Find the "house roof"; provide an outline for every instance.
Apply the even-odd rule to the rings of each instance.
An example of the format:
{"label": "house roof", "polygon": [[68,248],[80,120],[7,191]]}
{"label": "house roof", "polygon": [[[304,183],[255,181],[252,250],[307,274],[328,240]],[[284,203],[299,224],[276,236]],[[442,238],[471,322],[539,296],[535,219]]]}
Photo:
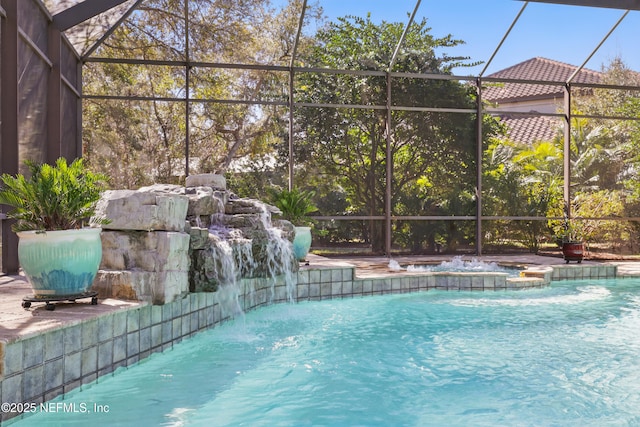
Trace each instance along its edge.
{"label": "house roof", "polygon": [[500,117],[507,127],[507,136],[510,140],[531,145],[532,144],[539,141],[549,141],[553,139],[562,128],[562,121],[557,118],[545,116],[515,116],[505,115]]}
{"label": "house roof", "polygon": [[[530,84],[509,82],[490,84],[483,90],[483,98],[494,103],[504,103],[538,99],[544,99],[561,97],[563,92],[563,85],[575,71],[579,67],[557,61],[539,57],[535,57],[487,76],[489,78],[542,81],[554,82],[557,84]],[[593,70],[583,68],[574,78],[571,82],[580,83],[600,83],[603,74]]]}

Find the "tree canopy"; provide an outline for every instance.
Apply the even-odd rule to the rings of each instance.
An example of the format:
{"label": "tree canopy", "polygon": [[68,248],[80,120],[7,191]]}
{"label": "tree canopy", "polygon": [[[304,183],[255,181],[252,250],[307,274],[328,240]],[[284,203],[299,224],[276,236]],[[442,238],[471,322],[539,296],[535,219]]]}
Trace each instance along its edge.
{"label": "tree canopy", "polygon": [[[385,207],[387,161],[392,161],[392,210],[395,215],[415,215],[426,212],[445,214],[472,214],[475,183],[475,161],[476,131],[474,114],[442,111],[415,111],[401,107],[451,108],[473,110],[475,106],[475,87],[452,80],[431,80],[411,76],[394,78],[390,83],[390,104],[396,107],[392,113],[389,135],[391,157],[387,160],[387,111],[384,107],[387,102],[387,80],[385,76],[362,74],[301,73],[298,77],[296,101],[304,103],[338,104],[327,108],[298,108],[295,112],[295,160],[307,165],[298,180],[302,185],[324,188],[324,193],[344,192],[349,203],[349,215],[383,215]],[[303,53],[303,61],[311,67],[327,66],[333,69],[387,72],[403,30],[403,23],[373,23],[370,18],[346,17],[331,23],[317,34],[315,46]],[[437,55],[438,48],[454,46],[462,42],[449,36],[438,38],[432,36],[425,19],[410,26],[393,67],[395,72],[421,74],[449,74],[452,67],[467,63],[468,58]],[[379,252],[383,249],[384,238],[382,223],[373,223],[367,237]],[[355,108],[350,105],[363,105],[371,107]],[[467,194],[465,202],[459,199]],[[494,132],[489,125],[487,132]]]}
{"label": "tree canopy", "polygon": [[[447,55],[462,42],[451,35],[434,37],[426,19],[412,23],[405,33],[405,22],[373,22],[370,17],[346,16],[320,26],[322,11],[317,4],[309,5],[304,22],[316,21],[317,33],[300,35],[296,58],[292,59],[302,0],[289,0],[280,10],[267,0],[189,0],[189,23],[185,25],[183,0],[149,0],[120,25],[84,67],[83,142],[86,161],[94,170],[109,174],[112,187],[135,188],[155,182],[179,182],[184,178],[187,155],[189,173],[225,173],[231,188],[239,194],[268,200],[269,188],[285,189],[288,176],[289,138],[293,138],[294,184],[300,190],[312,190],[319,215],[374,219],[318,222],[316,240],[323,243],[362,243],[378,254],[385,250],[386,228],[383,219],[393,215],[392,243],[411,252],[435,251],[444,246],[449,252],[477,243],[475,221],[452,220],[460,216],[474,217],[478,210],[478,161],[482,161],[482,215],[492,217],[534,217],[542,220],[485,220],[484,242],[523,246],[533,251],[553,239],[554,224],[543,219],[562,215],[563,135],[526,146],[507,139],[505,125],[494,115],[484,114],[478,127],[476,82],[451,75],[452,69],[477,64],[470,58]],[[640,188],[636,174],[640,166],[640,120],[623,120],[619,117],[639,118],[638,90],[599,87],[573,95],[570,150],[572,209],[584,219],[601,211],[613,216],[640,216]],[[593,240],[632,235],[632,225],[583,222]],[[606,85],[638,85],[640,78],[616,59],[604,71]],[[293,129],[289,133],[290,100],[293,106]],[[447,219],[442,221],[414,219],[427,216]],[[294,93],[288,92],[291,77]]]}

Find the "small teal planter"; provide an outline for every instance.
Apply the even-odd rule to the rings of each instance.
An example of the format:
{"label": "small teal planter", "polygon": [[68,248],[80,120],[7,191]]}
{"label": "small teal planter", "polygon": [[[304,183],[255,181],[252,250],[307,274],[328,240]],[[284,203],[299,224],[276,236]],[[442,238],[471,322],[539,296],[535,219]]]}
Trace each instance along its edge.
{"label": "small teal planter", "polygon": [[102,256],[102,248],[100,236],[101,228],[87,228],[81,229],[52,231],[42,232],[29,231],[17,233],[19,237],[18,254],[20,264],[33,289],[35,297],[54,297],[80,294],[86,292],[91,286],[96,275]]}
{"label": "small teal planter", "polygon": [[310,249],[312,241],[311,228],[309,227],[301,227],[295,226],[295,235],[293,243],[293,249],[294,255],[298,261],[303,261],[307,255]]}

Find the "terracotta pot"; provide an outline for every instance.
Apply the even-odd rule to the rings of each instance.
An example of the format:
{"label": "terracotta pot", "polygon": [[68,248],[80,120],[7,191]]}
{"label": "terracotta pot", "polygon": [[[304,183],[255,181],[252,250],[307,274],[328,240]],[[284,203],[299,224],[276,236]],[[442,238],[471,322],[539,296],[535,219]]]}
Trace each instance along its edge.
{"label": "terracotta pot", "polygon": [[562,250],[565,261],[568,263],[571,261],[576,261],[581,264],[584,254],[584,244],[581,242],[565,242],[562,246]]}

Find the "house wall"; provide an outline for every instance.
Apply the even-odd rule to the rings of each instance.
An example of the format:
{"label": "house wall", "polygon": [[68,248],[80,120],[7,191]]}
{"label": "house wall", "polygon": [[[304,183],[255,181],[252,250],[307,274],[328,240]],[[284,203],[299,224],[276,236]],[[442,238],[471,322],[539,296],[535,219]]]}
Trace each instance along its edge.
{"label": "house wall", "polygon": [[548,99],[525,101],[504,103],[497,106],[495,110],[507,112],[534,112],[548,114],[553,114],[558,112],[558,109],[562,107],[563,99],[561,98],[550,98]]}

